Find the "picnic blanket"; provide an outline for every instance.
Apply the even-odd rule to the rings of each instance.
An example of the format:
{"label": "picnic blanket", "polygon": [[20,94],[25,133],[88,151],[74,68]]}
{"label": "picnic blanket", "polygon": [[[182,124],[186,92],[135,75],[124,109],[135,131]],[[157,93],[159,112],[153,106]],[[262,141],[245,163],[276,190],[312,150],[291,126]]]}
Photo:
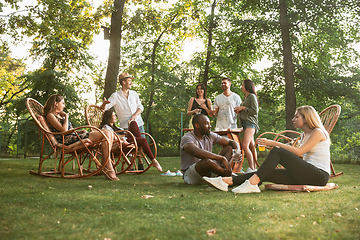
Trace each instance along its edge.
{"label": "picnic blanket", "polygon": [[273,184],[267,184],[265,185],[265,189],[270,190],[287,191],[294,192],[313,192],[317,191],[330,190],[338,188],[338,185],[334,183],[329,183],[324,186],[320,186],[300,185],[293,185]]}

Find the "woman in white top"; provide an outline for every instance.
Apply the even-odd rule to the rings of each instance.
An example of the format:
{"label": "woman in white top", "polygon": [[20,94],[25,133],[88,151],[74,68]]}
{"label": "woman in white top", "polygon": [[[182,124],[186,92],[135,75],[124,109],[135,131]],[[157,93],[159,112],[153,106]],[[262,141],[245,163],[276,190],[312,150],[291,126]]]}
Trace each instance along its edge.
{"label": "woman in white top", "polygon": [[[301,137],[301,143],[299,147],[295,147],[271,140],[263,138],[258,140],[258,144],[273,147],[269,154],[257,172],[231,177],[203,178],[208,182],[220,190],[227,191],[228,186],[233,186],[241,185],[231,190],[235,193],[243,193],[260,192],[258,185],[264,182],[271,182],[280,184],[301,185],[308,185],[323,186],[327,184],[330,174],[330,139],[328,133],[323,126],[319,116],[314,108],[310,106],[304,106],[298,108],[292,121],[295,127],[303,130]],[[276,169],[278,164],[282,165],[285,169]]]}

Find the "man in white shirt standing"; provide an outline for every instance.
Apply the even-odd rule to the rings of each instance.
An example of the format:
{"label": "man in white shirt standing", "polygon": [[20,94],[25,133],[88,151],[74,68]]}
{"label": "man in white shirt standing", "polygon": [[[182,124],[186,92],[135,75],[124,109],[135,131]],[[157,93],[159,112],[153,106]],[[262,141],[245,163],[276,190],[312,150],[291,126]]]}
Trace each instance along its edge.
{"label": "man in white shirt standing", "polygon": [[106,110],[114,107],[116,113],[119,120],[119,127],[124,129],[128,129],[128,126],[131,121],[136,121],[137,125],[139,126],[140,132],[144,132],[144,123],[142,117],[141,119],[141,114],[144,108],[140,101],[139,97],[136,91],[130,90],[134,77],[130,77],[128,73],[124,72],[119,75],[119,81],[121,85],[121,90],[113,93],[108,100],[105,99],[100,107]]}
{"label": "man in white shirt standing", "polygon": [[215,109],[215,114],[217,117],[216,128],[220,130],[227,129],[237,129],[237,115],[234,111],[235,107],[240,107],[242,101],[239,95],[235,93],[230,90],[231,84],[231,80],[228,78],[222,78],[221,86],[223,93],[217,96],[214,103]]}

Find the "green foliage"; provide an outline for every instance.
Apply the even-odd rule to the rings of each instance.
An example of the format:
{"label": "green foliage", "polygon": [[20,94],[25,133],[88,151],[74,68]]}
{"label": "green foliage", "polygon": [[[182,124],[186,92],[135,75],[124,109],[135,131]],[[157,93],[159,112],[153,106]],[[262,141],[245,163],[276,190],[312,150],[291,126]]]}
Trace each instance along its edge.
{"label": "green foliage", "polygon": [[[331,104],[337,103],[346,108],[350,105],[354,115],[359,115],[359,54],[352,48],[354,43],[359,41],[359,13],[360,5],[358,1],[304,1],[288,2],[288,15],[291,28],[290,29],[294,69],[296,96],[297,106],[306,105],[313,105],[319,112]],[[263,72],[264,75],[259,82],[261,89],[258,93],[260,108],[259,116],[261,131],[279,131],[285,129],[285,82],[282,59],[282,47],[280,39],[280,31],[278,5],[278,1],[244,1],[230,3],[224,6],[231,11],[233,28],[240,33],[244,32],[248,38],[257,42],[255,52],[261,56],[265,53],[273,62],[273,66]],[[348,128],[340,119],[336,126]],[[351,132],[346,138],[350,138],[355,132]],[[352,118],[355,124],[359,123],[357,119]],[[346,106],[342,105],[346,98]],[[346,145],[343,138],[342,143]]]}
{"label": "green foliage", "polygon": [[[16,5],[19,1],[6,1],[14,8],[14,12],[2,19],[0,30],[19,42],[23,37],[29,37],[32,44],[29,55],[38,61],[44,61],[41,68],[24,74],[24,68],[19,61],[12,60],[9,53],[2,53],[1,78],[5,81],[1,81],[2,93],[2,102],[1,107],[5,110],[1,116],[2,122],[12,118],[13,124],[16,119],[26,118],[30,115],[25,109],[25,98],[31,97],[44,104],[50,95],[58,93],[64,96],[68,106],[67,110],[71,115],[71,120],[75,126],[84,122],[83,111],[84,104],[79,98],[78,93],[83,81],[80,76],[71,76],[75,74],[85,73],[85,69],[92,69],[92,58],[89,54],[87,47],[91,42],[94,33],[98,32],[100,17],[99,13],[94,13],[89,1],[83,0],[70,1],[66,0],[39,0],[36,5],[21,4],[21,9]],[[14,128],[14,133],[20,133],[19,129]],[[5,44],[2,49],[7,49]]]}
{"label": "green foliage", "polygon": [[10,52],[6,45],[2,45],[0,55],[0,109],[4,109],[5,106],[11,102],[11,100],[16,98],[24,94],[25,89],[21,86],[23,82],[20,76],[24,74],[25,66],[20,59],[15,59],[10,56]]}
{"label": "green foliage", "polygon": [[344,99],[340,103],[342,107],[342,111],[337,124],[331,134],[332,148],[332,159],[338,162],[356,163],[359,164],[360,162],[360,150],[359,152],[360,136],[359,134],[360,130],[360,124],[359,126],[360,118],[358,112],[358,107],[350,103],[348,99]]}
{"label": "green foliage", "polygon": [[[209,63],[207,96],[213,101],[220,92],[220,78],[225,75],[233,79],[232,90],[241,95],[240,85],[243,79],[251,78],[258,87],[260,133],[267,131],[279,131],[285,129],[285,84],[279,14],[279,1],[271,0],[234,1],[230,0],[216,2],[216,10],[212,16],[210,9],[214,1],[196,1],[184,0],[175,2],[135,0],[126,2],[123,18],[121,53],[121,71],[127,71],[136,76],[133,87],[140,93],[145,110],[143,114],[149,132],[154,136],[159,148],[159,154],[178,154],[178,144],[180,140],[180,120],[181,112],[185,113],[189,99],[194,95],[195,85],[203,79],[206,66]],[[0,75],[2,80],[0,84],[2,92],[15,93],[13,99],[8,94],[2,101],[12,100],[3,106],[4,114],[3,121],[27,117],[24,107],[24,97],[33,97],[43,103],[52,93],[60,93],[66,97],[67,109],[77,124],[83,121],[83,103],[77,95],[91,88],[84,79],[90,70],[96,84],[96,97],[100,102],[104,83],[104,66],[92,66],[87,49],[94,33],[99,33],[99,24],[109,25],[101,21],[103,17],[109,17],[114,10],[113,1],[108,0],[95,11],[88,0],[40,0],[37,5],[20,4],[18,0],[5,0],[0,5],[0,10],[7,5],[13,7],[14,13],[0,17],[0,33],[11,35],[20,42],[22,36],[30,36],[32,42],[31,55],[44,62],[41,68],[24,74],[25,69],[21,60],[13,59],[6,45],[2,44]],[[300,0],[287,2],[294,71],[297,106],[312,105],[319,111],[334,103],[342,105],[342,114],[332,134],[334,158],[341,156],[356,162],[359,157],[358,149],[359,101],[359,55],[352,46],[360,40],[360,2],[354,0],[346,1],[336,0],[322,1]],[[210,28],[212,32],[212,43],[205,51],[194,54],[188,62],[180,62],[180,55],[184,41],[195,38],[208,43]],[[250,68],[252,64],[263,57],[273,61],[273,65],[260,73]],[[188,125],[189,117],[184,116],[183,127]],[[207,50],[211,53],[207,64]]]}

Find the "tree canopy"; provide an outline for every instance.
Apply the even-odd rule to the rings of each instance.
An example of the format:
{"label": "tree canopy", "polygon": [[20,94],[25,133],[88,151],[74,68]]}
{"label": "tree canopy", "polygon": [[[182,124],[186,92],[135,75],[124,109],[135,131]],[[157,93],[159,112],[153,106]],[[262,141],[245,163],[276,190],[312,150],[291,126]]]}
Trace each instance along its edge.
{"label": "tree canopy", "polygon": [[[359,108],[359,53],[354,48],[354,44],[359,43],[360,3],[354,0],[345,1],[337,0],[316,1],[310,0],[289,1],[285,0],[247,0],[243,1],[223,0],[200,0],[196,1],[184,0],[174,2],[160,1],[124,0],[105,1],[96,11],[89,0],[39,0],[37,5],[26,5],[21,9],[18,0],[5,0],[0,6],[0,12],[5,6],[13,8],[13,13],[0,16],[0,32],[12,37],[20,45],[25,37],[30,39],[32,45],[29,55],[42,63],[41,68],[29,72],[20,59],[13,59],[4,38],[2,40],[1,75],[7,81],[2,84],[2,109],[11,110],[20,118],[24,113],[23,98],[31,96],[43,102],[51,94],[57,92],[66,95],[70,109],[80,112],[85,104],[78,100],[80,90],[85,91],[85,79],[92,75],[96,85],[98,101],[102,101],[102,95],[109,96],[117,86],[117,73],[127,71],[135,76],[134,87],[140,94],[145,110],[143,114],[147,129],[156,139],[163,154],[177,154],[177,145],[180,139],[180,113],[186,109],[189,98],[195,94],[195,85],[199,82],[205,83],[211,101],[220,91],[220,78],[225,75],[233,79],[232,90],[239,93],[242,79],[250,78],[257,84],[260,107],[259,118],[261,131],[276,131],[292,127],[291,120],[296,107],[303,105],[312,105],[319,111],[334,103],[342,104],[343,115],[333,133],[336,150],[352,149],[359,142],[356,125]],[[92,65],[93,57],[87,52],[94,34],[98,33],[101,25],[110,28],[110,37],[115,45],[110,46],[109,60],[105,76],[105,67]],[[181,61],[184,42],[196,38],[203,42],[206,50],[195,53],[189,61]],[[272,61],[272,66],[260,72],[251,67],[263,57]],[[110,25],[101,21],[105,17],[112,16]],[[185,116],[185,126],[188,120]]]}

